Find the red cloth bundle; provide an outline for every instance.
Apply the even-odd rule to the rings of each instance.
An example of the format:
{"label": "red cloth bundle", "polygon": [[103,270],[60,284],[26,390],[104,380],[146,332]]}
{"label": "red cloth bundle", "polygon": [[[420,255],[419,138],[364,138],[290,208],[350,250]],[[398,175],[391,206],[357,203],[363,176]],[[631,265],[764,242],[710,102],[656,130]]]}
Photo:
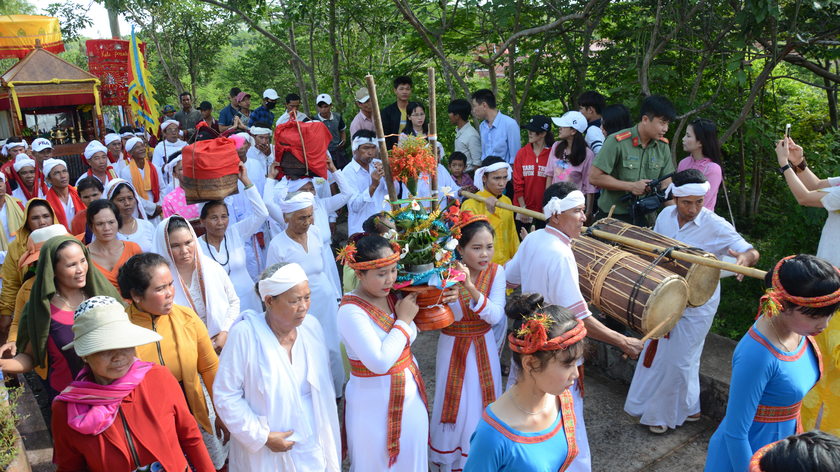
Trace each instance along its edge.
{"label": "red cloth bundle", "polygon": [[219,138],[197,142],[184,147],[182,151],[183,177],[181,184],[184,189],[187,203],[192,204],[214,200],[220,200],[230,195],[238,193],[237,185],[240,162],[233,139],[227,138]]}
{"label": "red cloth bundle", "polygon": [[[280,162],[284,152],[291,152],[308,170],[305,175],[321,177],[326,179],[328,175],[326,155],[329,143],[332,139],[332,135],[326,125],[319,121],[313,121],[304,123],[298,122],[293,119],[276,127],[274,132],[275,144],[275,161]],[[284,175],[282,168],[277,177],[279,181]]]}

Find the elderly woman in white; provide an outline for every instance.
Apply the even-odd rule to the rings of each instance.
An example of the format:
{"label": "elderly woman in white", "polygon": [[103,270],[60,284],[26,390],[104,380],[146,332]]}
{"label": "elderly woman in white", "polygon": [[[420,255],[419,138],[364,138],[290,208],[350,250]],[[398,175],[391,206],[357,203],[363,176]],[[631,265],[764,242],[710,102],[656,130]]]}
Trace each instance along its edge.
{"label": "elderly woman in white", "polygon": [[265,313],[246,312],[243,320],[232,330],[214,382],[214,396],[217,412],[233,435],[230,452],[230,471],[339,472],[341,444],[335,393],[328,370],[329,362],[326,351],[324,334],[317,318],[307,315],[312,295],[305,272],[298,264],[277,265],[267,268],[259,285],[259,291],[265,306]]}
{"label": "elderly woman in white", "polygon": [[336,394],[340,396],[345,378],[344,367],[340,351],[337,324],[338,301],[335,294],[335,288],[326,275],[326,269],[322,256],[323,238],[319,228],[313,224],[315,197],[311,192],[302,191],[289,195],[287,199],[278,203],[287,225],[286,230],[272,240],[267,254],[267,266],[280,262],[295,263],[300,265],[307,275],[312,295],[312,307],[311,312],[319,321],[324,331],[326,346],[329,350],[330,366],[335,386]]}

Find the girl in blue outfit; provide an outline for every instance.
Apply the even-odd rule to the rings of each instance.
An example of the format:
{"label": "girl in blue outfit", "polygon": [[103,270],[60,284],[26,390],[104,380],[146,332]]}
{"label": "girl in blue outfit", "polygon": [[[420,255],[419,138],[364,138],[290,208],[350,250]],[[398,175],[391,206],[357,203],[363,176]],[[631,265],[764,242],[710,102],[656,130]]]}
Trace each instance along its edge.
{"label": "girl in blue outfit", "polygon": [[783,258],[767,276],[770,287],[761,300],[758,320],[739,343],[734,353],[731,385],[726,415],[710,442],[705,468],[705,472],[747,472],[752,455],[764,446],[801,431],[800,416],[801,402],[805,395],[818,381],[822,371],[821,355],[813,338],[823,330],[840,306],[840,271],[827,262],[812,255],[800,255]]}
{"label": "girl in blue outfit", "polygon": [[504,471],[565,472],[577,454],[575,439],[575,419],[571,395],[568,389],[578,376],[576,362],[584,353],[586,328],[568,309],[554,305],[546,305],[540,294],[524,294],[512,299],[505,308],[507,316],[515,320],[509,342],[515,363],[520,373],[515,384],[486,409],[470,441],[471,450],[481,452],[469,455],[463,472],[490,471]]}

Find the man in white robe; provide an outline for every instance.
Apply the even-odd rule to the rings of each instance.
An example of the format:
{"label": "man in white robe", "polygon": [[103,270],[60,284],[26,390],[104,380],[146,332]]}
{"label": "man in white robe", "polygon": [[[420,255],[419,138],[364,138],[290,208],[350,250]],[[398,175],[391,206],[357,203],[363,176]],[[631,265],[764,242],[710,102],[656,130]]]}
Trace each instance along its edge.
{"label": "man in white robe", "polygon": [[231,433],[230,471],[338,472],[341,468],[341,443],[335,392],[331,376],[321,326],[315,317],[306,314],[309,307],[309,289],[305,273],[296,263],[279,267],[270,277],[260,281],[259,290],[267,309],[266,313],[245,312],[243,320],[232,328],[221,357],[214,385],[214,399],[216,411]]}
{"label": "man in white robe", "polygon": [[[546,302],[565,307],[585,323],[588,337],[617,346],[633,358],[637,357],[643,345],[638,339],[625,336],[606,327],[592,315],[580,291],[578,270],[571,246],[571,238],[578,235],[585,219],[585,197],[572,182],[561,182],[552,185],[545,191],[543,201],[547,223],[545,228],[531,233],[523,240],[514,257],[505,264],[508,287],[512,288],[521,285],[523,293],[541,293]],[[583,402],[579,377],[570,389],[573,395],[576,421],[576,441],[580,452],[567,470],[573,472],[591,472],[591,458],[583,414]],[[514,385],[515,373],[512,368],[508,385]]]}
{"label": "man in white robe", "polygon": [[263,165],[263,175],[267,174],[270,163],[274,161],[275,157],[274,155],[275,151],[273,143],[271,144],[272,129],[268,126],[263,127],[266,123],[258,121],[255,125],[250,127],[249,132],[253,137],[255,142],[253,146],[247,151],[247,159],[255,159]]}
{"label": "man in white robe", "polygon": [[[679,321],[666,337],[646,342],[644,354],[637,365],[625,405],[625,412],[640,418],[641,423],[649,426],[652,432],[660,434],[681,425],[686,421],[698,421],[700,417],[699,365],[704,343],[720,301],[720,286],[719,282],[712,298],[701,307],[687,307]],[[713,212],[703,207],[705,194],[710,189],[707,179],[699,170],[691,169],[673,175],[673,182],[665,192],[673,192],[676,205],[666,207],[658,216],[654,231],[681,242],[690,247],[698,247],[721,259],[726,255],[735,257],[737,265],[752,266],[759,260],[759,253],[737,233],[734,227]]]}
{"label": "man in white robe", "polygon": [[[125,149],[132,160],[137,163],[143,163],[144,168],[138,168],[141,177],[145,177],[146,172],[150,172],[150,167],[153,166],[156,170],[159,192],[159,197],[156,202],[152,190],[144,191],[147,198],[140,197],[138,204],[148,217],[148,221],[156,226],[161,220],[160,215],[162,212],[162,202],[165,195],[166,186],[162,177],[162,172],[159,167],[150,162],[146,157],[146,146],[140,138],[131,138],[126,142]],[[144,192],[142,186],[137,186],[131,172],[131,163],[120,172],[120,178],[132,183],[136,187],[137,193]]]}
{"label": "man in white robe", "polygon": [[[166,120],[160,125],[161,133],[163,139],[155,147],[152,158],[152,163],[159,169],[163,169],[168,161],[170,156],[179,150],[183,149],[188,143],[180,139],[179,130],[179,123],[174,120]],[[171,174],[164,172],[162,177],[165,184],[171,183],[172,179]]]}

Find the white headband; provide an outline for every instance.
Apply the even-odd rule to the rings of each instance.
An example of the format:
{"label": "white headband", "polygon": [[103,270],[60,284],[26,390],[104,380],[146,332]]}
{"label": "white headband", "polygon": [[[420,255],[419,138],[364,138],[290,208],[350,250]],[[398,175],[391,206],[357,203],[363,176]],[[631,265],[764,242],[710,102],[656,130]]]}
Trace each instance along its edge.
{"label": "white headband", "polygon": [[474,183],[480,191],[484,189],[483,180],[483,175],[487,173],[491,173],[504,168],[507,168],[507,179],[510,180],[512,179],[512,170],[509,164],[505,162],[498,162],[485,167],[482,167],[476,170]]}
{"label": "white headband", "polygon": [[44,175],[48,177],[53,169],[58,166],[63,166],[67,168],[66,164],[63,160],[52,158],[43,161]]}
{"label": "white headband", "polygon": [[267,135],[271,134],[271,130],[267,128],[264,128],[255,126],[251,126],[249,130],[252,136],[253,135]]}
{"label": "white headband", "polygon": [[707,181],[701,184],[695,183],[690,183],[679,186],[675,186],[672,182],[667,188],[665,192],[666,198],[671,192],[676,197],[705,196],[710,189],[710,183]]}
{"label": "white headband", "polygon": [[363,145],[368,144],[376,145],[376,138],[368,138],[359,136],[353,139],[352,144],[352,151],[355,153],[356,150]]}
{"label": "white headband", "polygon": [[97,140],[89,142],[84,151],[84,156],[86,160],[90,160],[96,152],[104,152],[107,156],[108,149],[102,143]]}
{"label": "white headband", "polygon": [[311,207],[315,204],[315,198],[313,194],[309,192],[301,192],[286,200],[282,200],[277,203],[284,215],[290,214],[296,211]]}
{"label": "white headband", "polygon": [[125,149],[127,152],[131,152],[135,145],[142,143],[141,139],[137,137],[133,137],[127,141],[125,145]]}
{"label": "white headband", "polygon": [[29,148],[25,140],[22,142],[18,142],[6,143],[4,146],[3,144],[2,153],[4,156],[8,155],[9,150],[10,150],[15,147],[21,146],[25,149]]}
{"label": "white headband", "polygon": [[120,134],[121,139],[122,138],[126,138],[135,137],[135,135],[133,131],[128,131]]}
{"label": "white headband", "polygon": [[177,121],[168,119],[161,123],[160,126],[161,131],[164,131],[168,126],[173,125],[174,125],[180,129],[180,123]]}
{"label": "white headband", "polygon": [[308,280],[305,272],[297,263],[291,263],[280,268],[270,277],[259,282],[259,290],[261,298],[264,300],[266,296],[276,296],[284,293],[299,284]]}
{"label": "white headband", "polygon": [[107,146],[111,144],[113,142],[121,139],[121,135],[114,133],[108,133],[104,138],[104,144]]}
{"label": "white headband", "polygon": [[309,177],[303,177],[296,180],[289,180],[287,189],[287,193],[293,193],[298,191],[304,186],[308,183],[313,182],[314,186],[314,180]]}
{"label": "white headband", "polygon": [[13,166],[15,171],[18,172],[23,168],[28,166],[35,167],[37,163],[27,155],[22,153],[16,156]]}
{"label": "white headband", "polygon": [[[252,146],[256,144],[255,143],[254,139],[249,133],[245,132],[242,132],[234,134],[242,138]],[[239,147],[236,148],[239,149]]]}
{"label": "white headband", "polygon": [[543,208],[543,212],[545,216],[547,220],[552,216],[585,204],[585,196],[580,190],[574,190],[561,200],[556,197],[552,197],[548,203]]}

